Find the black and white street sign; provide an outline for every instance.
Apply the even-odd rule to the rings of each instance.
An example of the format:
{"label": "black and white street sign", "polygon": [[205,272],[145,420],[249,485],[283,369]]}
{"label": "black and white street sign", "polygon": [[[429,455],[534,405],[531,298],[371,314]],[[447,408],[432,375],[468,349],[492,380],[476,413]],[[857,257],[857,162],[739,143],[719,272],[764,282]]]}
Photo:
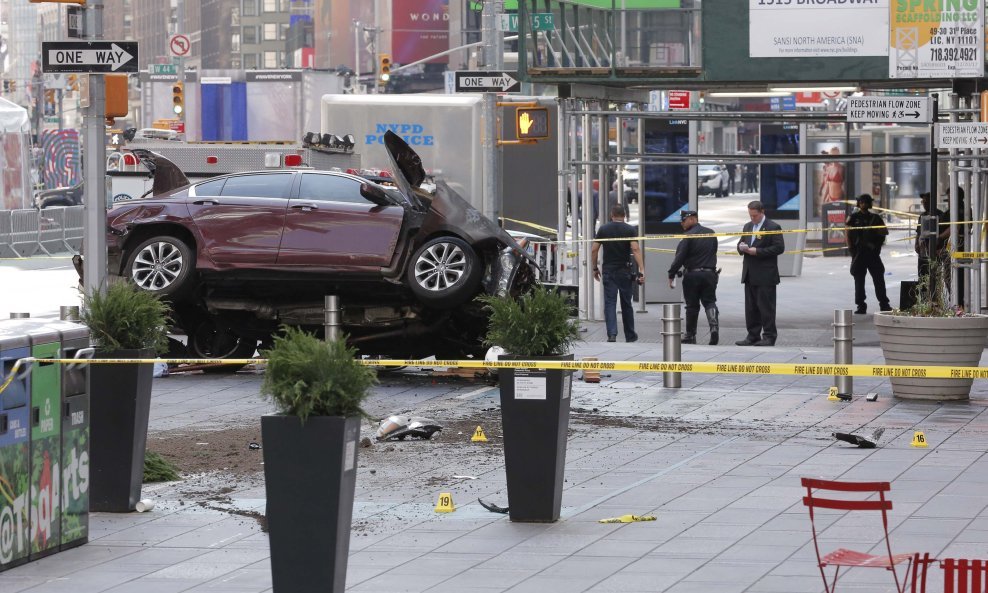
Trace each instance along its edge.
{"label": "black and white street sign", "polygon": [[129,73],[138,73],[138,43],[134,41],[93,41],[42,42],[42,71],[46,73],[106,73],[110,72]]}
{"label": "black and white street sign", "polygon": [[930,107],[930,99],[926,97],[863,96],[847,98],[847,122],[887,122],[910,123],[930,123],[932,119],[932,113]]}
{"label": "black and white street sign", "polygon": [[455,92],[516,92],[520,90],[520,82],[516,80],[506,73],[502,72],[478,71],[455,71]]}
{"label": "black and white street sign", "polygon": [[940,149],[988,149],[988,123],[936,123],[936,147]]}

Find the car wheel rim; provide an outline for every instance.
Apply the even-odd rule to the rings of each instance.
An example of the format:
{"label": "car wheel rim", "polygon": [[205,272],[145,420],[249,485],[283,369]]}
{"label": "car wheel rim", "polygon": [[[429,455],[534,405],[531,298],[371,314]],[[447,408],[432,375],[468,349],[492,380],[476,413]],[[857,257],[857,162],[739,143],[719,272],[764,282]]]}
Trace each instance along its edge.
{"label": "car wheel rim", "polygon": [[467,265],[467,259],[465,254],[459,246],[449,243],[438,243],[429,247],[420,255],[415,264],[415,278],[420,286],[430,291],[441,291],[446,290],[456,285],[466,272]]}
{"label": "car wheel rim", "polygon": [[158,242],[145,246],[137,255],[132,266],[132,279],[141,288],[151,291],[160,291],[172,285],[182,272],[184,265],[184,259],[181,252],[174,244],[166,242]]}

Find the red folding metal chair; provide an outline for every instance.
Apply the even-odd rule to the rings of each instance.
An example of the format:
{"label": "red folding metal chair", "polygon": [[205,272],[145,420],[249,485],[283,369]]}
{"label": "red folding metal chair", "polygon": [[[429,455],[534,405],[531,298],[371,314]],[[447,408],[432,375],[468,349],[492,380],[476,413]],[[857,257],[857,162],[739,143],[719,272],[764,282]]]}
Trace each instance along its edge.
{"label": "red folding metal chair", "polygon": [[[802,502],[808,507],[813,535],[814,546],[822,579],[827,593],[833,593],[842,568],[860,567],[865,568],[882,568],[890,571],[895,581],[897,592],[905,593],[911,565],[914,553],[900,554],[892,554],[889,538],[887,513],[892,507],[892,501],[885,498],[890,489],[889,482],[847,482],[802,478],[801,483],[808,491]],[[842,548],[836,550],[825,555],[821,555],[814,519],[814,512],[817,508],[850,511],[877,511],[881,513],[885,545],[887,554],[874,555]],[[845,499],[823,498],[815,495],[814,491],[832,491],[868,495],[863,499]],[[895,566],[906,562],[906,572],[901,584]],[[829,565],[835,568],[832,580],[828,581],[825,570]],[[877,495],[877,499],[868,499]]]}
{"label": "red folding metal chair", "polygon": [[983,560],[959,559],[948,558],[941,560],[940,566],[944,572],[944,593],[985,593],[988,588],[988,561]]}

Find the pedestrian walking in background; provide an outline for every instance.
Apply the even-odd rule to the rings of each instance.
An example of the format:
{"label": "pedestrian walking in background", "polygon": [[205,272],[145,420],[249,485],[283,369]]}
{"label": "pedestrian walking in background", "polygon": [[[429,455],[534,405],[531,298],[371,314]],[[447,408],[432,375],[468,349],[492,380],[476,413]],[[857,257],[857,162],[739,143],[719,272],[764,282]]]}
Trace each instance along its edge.
{"label": "pedestrian walking in background", "polygon": [[884,278],[885,267],[881,259],[881,250],[889,231],[880,216],[871,211],[874,199],[868,194],[862,194],[857,199],[857,209],[852,213],[847,222],[846,242],[851,255],[850,272],[854,279],[856,314],[867,314],[865,283],[866,276],[870,274],[873,282],[876,299],[881,311],[891,311]]}
{"label": "pedestrian walking in background", "polygon": [[740,346],[774,346],[777,338],[776,317],[776,289],[780,281],[777,258],[785,251],[783,235],[777,232],[760,235],[756,233],[762,232],[781,231],[781,227],[776,223],[765,216],[763,204],[756,199],[748,204],[749,222],[744,225],[742,235],[736,248],[743,257],[742,282],[745,286],[745,315],[747,334],[746,339],[735,342]]}
{"label": "pedestrian walking in background", "polygon": [[737,165],[734,163],[728,163],[726,167],[728,174],[728,192],[730,196],[736,193],[735,177],[737,170]]}
{"label": "pedestrian walking in background", "polygon": [[[632,299],[634,286],[644,283],[644,266],[638,242],[632,239],[637,236],[637,230],[625,222],[626,212],[623,205],[615,204],[610,208],[610,221],[599,228],[592,246],[591,261],[595,280],[603,282],[604,296],[604,311],[608,342],[616,342],[617,332],[616,303],[620,299],[625,342],[635,342],[638,338],[635,329]],[[598,256],[603,245],[603,263],[598,268]]]}
{"label": "pedestrian walking in background", "polygon": [[675,287],[675,278],[681,267],[683,268],[683,293],[686,306],[686,325],[682,343],[695,345],[700,305],[703,304],[710,331],[710,345],[719,344],[719,313],[716,303],[716,289],[718,281],[717,258],[718,240],[713,236],[693,238],[692,236],[713,234],[711,229],[701,226],[698,222],[698,212],[684,209],[681,213],[681,224],[689,238],[681,239],[668,272],[670,289]]}
{"label": "pedestrian walking in background", "polygon": [[[751,163],[744,165],[744,184],[743,192],[759,192],[757,180],[758,172],[758,165],[754,163]],[[753,155],[758,154],[753,146],[749,146],[749,154]]]}

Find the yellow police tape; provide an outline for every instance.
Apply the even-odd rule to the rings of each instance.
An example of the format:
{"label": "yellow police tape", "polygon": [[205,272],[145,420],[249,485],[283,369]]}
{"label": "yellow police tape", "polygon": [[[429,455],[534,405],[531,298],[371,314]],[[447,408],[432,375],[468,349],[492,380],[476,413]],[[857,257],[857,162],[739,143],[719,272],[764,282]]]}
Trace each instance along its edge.
{"label": "yellow police tape", "polygon": [[[724,374],[758,374],[827,376],[977,379],[988,379],[988,368],[939,366],[837,364],[807,363],[802,364],[784,363],[743,363],[640,361],[583,361],[523,360],[501,361],[469,360],[359,359],[361,365],[378,367],[457,367],[471,369],[513,369],[582,370],[643,372],[666,372]],[[224,364],[233,365],[264,364],[268,361],[262,358],[244,359],[187,359],[171,358],[137,359],[46,359],[45,364],[150,364],[155,363],[203,365],[208,364]]]}

